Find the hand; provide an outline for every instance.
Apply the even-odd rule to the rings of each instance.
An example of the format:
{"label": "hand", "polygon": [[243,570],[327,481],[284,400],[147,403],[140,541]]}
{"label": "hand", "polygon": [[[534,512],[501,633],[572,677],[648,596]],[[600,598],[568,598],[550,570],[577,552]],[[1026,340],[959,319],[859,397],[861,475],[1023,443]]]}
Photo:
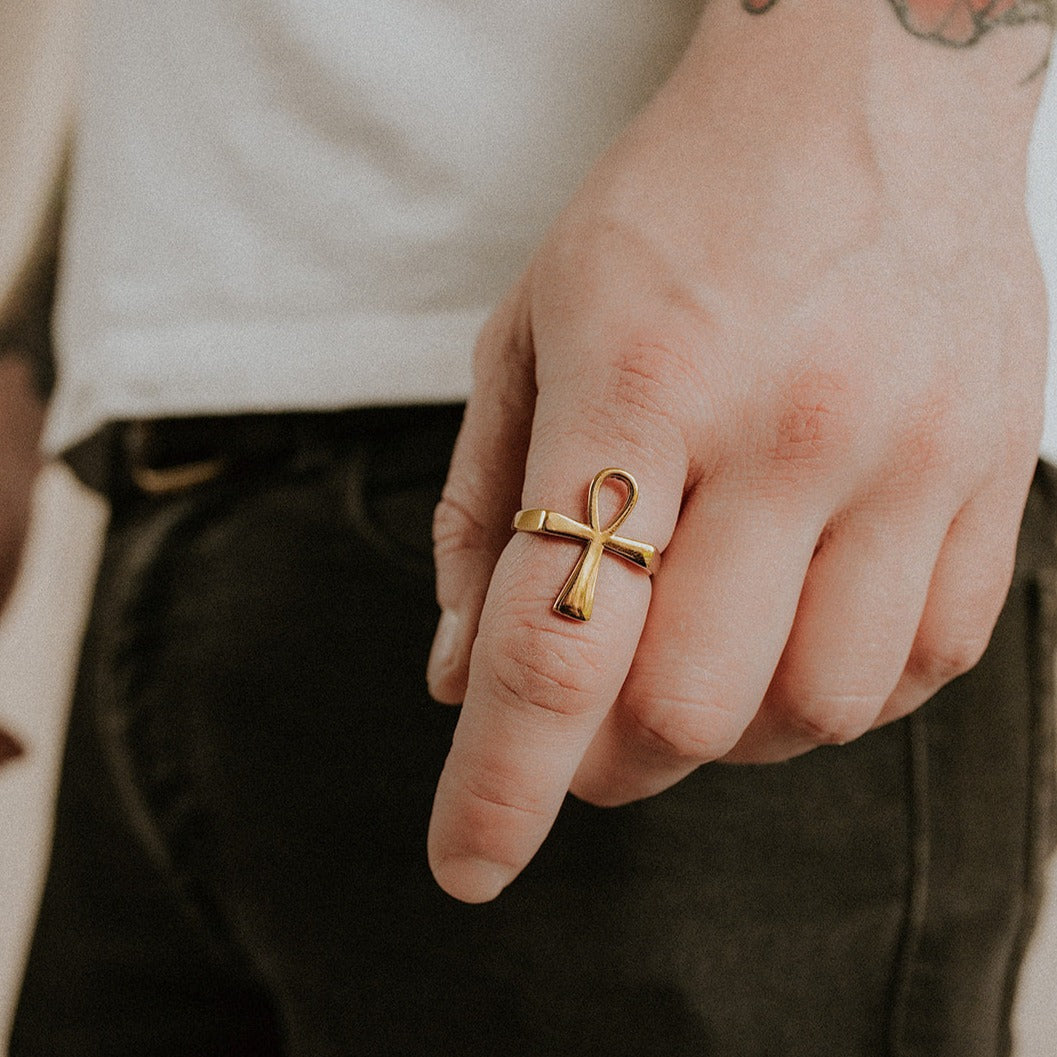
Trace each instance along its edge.
{"label": "hand", "polygon": [[[492,899],[534,855],[569,790],[597,804],[617,804],[659,792],[707,760],[778,761],[825,743],[842,743],[912,710],[981,655],[1009,586],[1017,529],[1038,446],[1044,377],[1045,299],[1023,209],[1026,145],[1037,90],[1019,83],[1039,58],[995,36],[968,54],[936,48],[907,36],[882,4],[819,3],[808,19],[794,3],[754,20],[725,4],[708,5],[701,30],[672,79],[593,172],[482,335],[476,353],[476,384],[436,522],[438,597],[444,611],[429,675],[437,699],[465,704],[437,794],[430,834],[431,865],[442,888],[465,901]],[[623,466],[639,480],[640,501],[621,532],[664,549],[653,585],[638,571],[605,557],[591,623],[574,624],[550,606],[577,556],[577,545],[509,530],[518,507],[548,507],[583,521],[586,484],[605,466]]]}
{"label": "hand", "polygon": [[34,390],[30,367],[20,356],[0,356],[0,610],[8,597],[16,579],[29,522],[33,485],[41,461],[37,445],[43,417],[43,407]]}

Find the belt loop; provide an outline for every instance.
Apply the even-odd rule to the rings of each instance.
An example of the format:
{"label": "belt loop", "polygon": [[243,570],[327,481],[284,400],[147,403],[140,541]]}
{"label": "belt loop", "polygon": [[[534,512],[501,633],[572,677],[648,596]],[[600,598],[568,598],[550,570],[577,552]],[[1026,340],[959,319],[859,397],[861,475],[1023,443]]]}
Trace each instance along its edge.
{"label": "belt loop", "polygon": [[149,420],[138,420],[130,423],[122,433],[128,476],[131,484],[143,494],[153,497],[158,497],[175,494],[206,483],[218,477],[228,467],[229,459],[224,457],[216,457],[197,460],[166,466],[151,466],[148,459],[153,425]]}

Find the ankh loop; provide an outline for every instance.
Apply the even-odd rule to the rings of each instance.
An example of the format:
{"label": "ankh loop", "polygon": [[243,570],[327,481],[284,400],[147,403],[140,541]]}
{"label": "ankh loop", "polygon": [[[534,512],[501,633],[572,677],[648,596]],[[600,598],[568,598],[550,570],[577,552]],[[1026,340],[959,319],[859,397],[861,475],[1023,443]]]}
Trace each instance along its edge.
{"label": "ankh loop", "polygon": [[[592,613],[595,588],[602,556],[607,551],[624,559],[650,574],[656,569],[659,556],[656,548],[652,545],[615,535],[636,504],[638,496],[637,483],[631,474],[619,468],[605,468],[595,475],[589,487],[588,500],[589,524],[584,524],[557,512],[537,508],[518,511],[514,518],[512,528],[516,531],[546,534],[581,541],[586,545],[552,608],[560,614],[578,621],[588,621]],[[610,478],[618,479],[627,486],[627,494],[624,504],[607,526],[602,529],[599,517],[599,496],[603,483]]]}

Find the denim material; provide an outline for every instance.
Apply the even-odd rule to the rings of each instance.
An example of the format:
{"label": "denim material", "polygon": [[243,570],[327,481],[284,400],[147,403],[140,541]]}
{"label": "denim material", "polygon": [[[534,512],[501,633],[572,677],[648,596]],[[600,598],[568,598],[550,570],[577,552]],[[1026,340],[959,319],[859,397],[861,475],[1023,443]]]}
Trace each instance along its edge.
{"label": "denim material", "polygon": [[429,701],[422,676],[436,618],[428,535],[459,417],[449,410],[423,410],[416,425],[373,426],[333,451],[308,450],[165,501],[124,499],[115,509],[73,706],[52,863],[11,1045],[11,1055],[375,1057],[682,1057],[994,1057],[1008,1052],[1009,1009],[1018,964],[1039,903],[1040,871],[1054,839],[1052,655],[1056,494],[1051,471],[1041,466],[1028,508],[1015,583],[985,660],[914,715],[843,747],[823,748],[780,766],[705,766],[665,794],[618,809],[597,809],[569,797],[543,851],[496,903],[470,908],[447,898],[429,878],[424,845],[432,796],[458,713]]}

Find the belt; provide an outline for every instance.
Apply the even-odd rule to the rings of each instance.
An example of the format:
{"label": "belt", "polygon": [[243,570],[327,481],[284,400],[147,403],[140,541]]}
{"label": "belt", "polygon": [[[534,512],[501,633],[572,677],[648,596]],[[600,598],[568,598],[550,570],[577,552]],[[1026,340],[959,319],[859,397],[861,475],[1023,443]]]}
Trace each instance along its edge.
{"label": "belt", "polygon": [[114,501],[133,496],[161,498],[186,492],[237,472],[283,463],[296,456],[327,460],[373,438],[436,426],[456,430],[462,414],[462,405],[433,405],[359,408],[330,412],[291,412],[171,417],[113,422],[64,454],[64,459],[84,483]]}

